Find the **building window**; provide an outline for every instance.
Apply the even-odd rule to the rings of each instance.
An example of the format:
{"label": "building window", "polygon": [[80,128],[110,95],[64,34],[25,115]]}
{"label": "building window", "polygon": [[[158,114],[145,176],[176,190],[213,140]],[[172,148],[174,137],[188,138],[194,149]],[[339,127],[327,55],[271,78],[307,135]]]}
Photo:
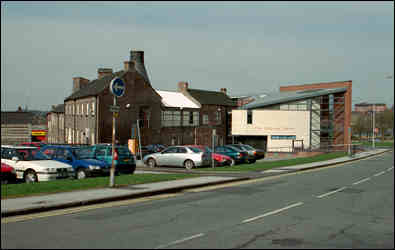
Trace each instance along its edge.
{"label": "building window", "polygon": [[94,145],[95,143],[95,134],[93,133],[91,133],[91,144]]}
{"label": "building window", "polygon": [[222,112],[218,111],[216,113],[216,118],[217,124],[221,124],[221,113]]}
{"label": "building window", "polygon": [[247,124],[252,124],[252,111],[251,110],[247,110]]}
{"label": "building window", "polygon": [[181,124],[181,112],[179,111],[162,111],[161,114],[161,123],[163,127],[180,126]]}
{"label": "building window", "polygon": [[271,138],[273,140],[296,140],[296,136],[294,135],[272,135]]}
{"label": "building window", "polygon": [[92,102],[92,115],[95,115],[95,102]]}
{"label": "building window", "polygon": [[209,121],[209,116],[207,114],[203,114],[202,117],[203,121],[202,122],[203,125],[208,125]]}
{"label": "building window", "polygon": [[198,126],[199,124],[199,112],[185,111],[183,113],[183,126]]}
{"label": "building window", "polygon": [[90,111],[89,108],[89,103],[87,103],[86,106],[86,116],[88,116]]}
{"label": "building window", "polygon": [[82,102],[81,107],[81,115],[84,115],[84,104]]}

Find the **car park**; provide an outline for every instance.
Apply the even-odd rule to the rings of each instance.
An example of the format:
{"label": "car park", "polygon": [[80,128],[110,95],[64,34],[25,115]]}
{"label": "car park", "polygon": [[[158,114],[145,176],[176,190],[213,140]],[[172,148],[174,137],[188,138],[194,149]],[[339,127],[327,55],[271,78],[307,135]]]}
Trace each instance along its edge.
{"label": "car park", "polygon": [[16,172],[14,168],[7,164],[2,162],[1,165],[1,184],[14,183],[16,182]]}
{"label": "car park", "polygon": [[[134,154],[130,152],[129,148],[125,145],[115,145],[115,152],[114,161],[115,169],[117,173],[133,174],[136,169],[136,163]],[[112,144],[97,144],[87,147],[91,149],[92,157],[99,160],[103,161],[112,166]]]}
{"label": "car park", "polygon": [[[184,145],[186,146],[190,146],[199,148],[203,151],[205,151],[208,155],[209,153],[214,160],[214,162],[215,166],[219,166],[234,165],[234,160],[230,157],[222,154],[214,153],[212,151],[208,146],[200,145]],[[210,164],[212,164],[211,161]]]}
{"label": "car park", "polygon": [[16,172],[17,179],[21,179],[28,183],[42,181],[46,181],[60,179],[69,178],[74,176],[74,171],[72,167],[67,164],[60,162],[52,160],[47,156],[43,155],[37,155],[35,147],[21,146],[5,146],[1,145],[1,162],[6,164],[14,168]]}
{"label": "car park", "polygon": [[159,152],[147,155],[143,158],[143,162],[150,167],[171,166],[175,166],[184,167],[189,170],[196,167],[206,166],[210,165],[210,155],[200,149],[195,147],[183,146],[171,146]]}
{"label": "car park", "polygon": [[253,163],[257,161],[255,160],[262,159],[265,157],[265,152],[262,150],[255,149],[255,148],[249,145],[245,144],[230,144],[228,145],[233,146],[238,148],[241,150],[247,151],[249,156],[249,160],[248,158],[249,163]]}
{"label": "car park", "polygon": [[227,145],[223,146],[217,146],[214,148],[214,152],[220,154],[226,155],[230,157],[235,161],[230,164],[232,165],[249,162],[248,161],[248,153],[237,148],[232,146],[228,146]]}
{"label": "car park", "polygon": [[76,147],[68,145],[47,145],[38,150],[37,154],[46,156],[51,159],[70,165],[74,169],[75,173],[75,178],[79,179],[83,179],[88,177],[108,175],[109,174],[111,165],[101,160],[96,159],[92,157],[92,150],[87,147]]}

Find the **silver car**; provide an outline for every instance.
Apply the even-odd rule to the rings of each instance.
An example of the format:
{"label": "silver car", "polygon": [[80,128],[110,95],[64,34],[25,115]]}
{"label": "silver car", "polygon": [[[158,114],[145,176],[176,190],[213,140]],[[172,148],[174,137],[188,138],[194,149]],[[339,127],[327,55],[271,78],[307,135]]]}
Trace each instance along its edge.
{"label": "silver car", "polygon": [[210,164],[210,156],[197,147],[189,146],[171,146],[159,152],[147,155],[143,158],[144,163],[150,167],[163,166],[177,166],[184,167],[189,170],[195,167],[205,166]]}

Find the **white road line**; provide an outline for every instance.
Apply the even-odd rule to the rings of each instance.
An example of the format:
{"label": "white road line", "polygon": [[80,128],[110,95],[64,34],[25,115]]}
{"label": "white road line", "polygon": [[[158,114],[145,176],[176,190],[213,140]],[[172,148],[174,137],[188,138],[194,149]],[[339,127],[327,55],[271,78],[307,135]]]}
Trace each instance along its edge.
{"label": "white road line", "polygon": [[204,236],[204,234],[202,233],[195,235],[185,238],[175,241],[165,245],[162,245],[156,248],[157,249],[163,248],[173,245],[178,244],[189,240],[193,240],[192,239]]}
{"label": "white road line", "polygon": [[395,167],[393,166],[389,168],[388,167],[387,171],[390,171]]}
{"label": "white road line", "polygon": [[370,180],[370,178],[366,178],[364,179],[363,179],[359,181],[353,183],[352,185],[356,185],[366,181]]}
{"label": "white road line", "polygon": [[385,171],[381,171],[383,172],[380,172],[376,174],[374,174],[375,177],[379,176],[385,173]]}
{"label": "white road line", "polygon": [[286,207],[269,212],[262,215],[258,216],[242,221],[242,223],[245,223],[253,221],[269,215],[272,215],[280,212],[291,208],[294,207],[299,206],[303,204],[303,202],[300,202],[293,204]]}
{"label": "white road line", "polygon": [[322,198],[330,195],[343,190],[347,188],[348,187],[344,187],[340,188],[336,190],[332,191],[328,193],[323,194],[315,197],[320,198]]}

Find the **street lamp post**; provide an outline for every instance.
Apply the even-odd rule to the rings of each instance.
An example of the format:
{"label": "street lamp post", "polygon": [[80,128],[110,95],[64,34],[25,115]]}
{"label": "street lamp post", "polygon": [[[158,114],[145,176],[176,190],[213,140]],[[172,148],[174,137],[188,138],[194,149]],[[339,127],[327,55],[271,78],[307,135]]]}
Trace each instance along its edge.
{"label": "street lamp post", "polygon": [[374,114],[375,110],[375,105],[373,102],[372,111],[372,120],[373,124],[372,127],[373,125],[372,133],[373,131],[372,138],[372,146],[374,150],[375,146],[375,112]]}

